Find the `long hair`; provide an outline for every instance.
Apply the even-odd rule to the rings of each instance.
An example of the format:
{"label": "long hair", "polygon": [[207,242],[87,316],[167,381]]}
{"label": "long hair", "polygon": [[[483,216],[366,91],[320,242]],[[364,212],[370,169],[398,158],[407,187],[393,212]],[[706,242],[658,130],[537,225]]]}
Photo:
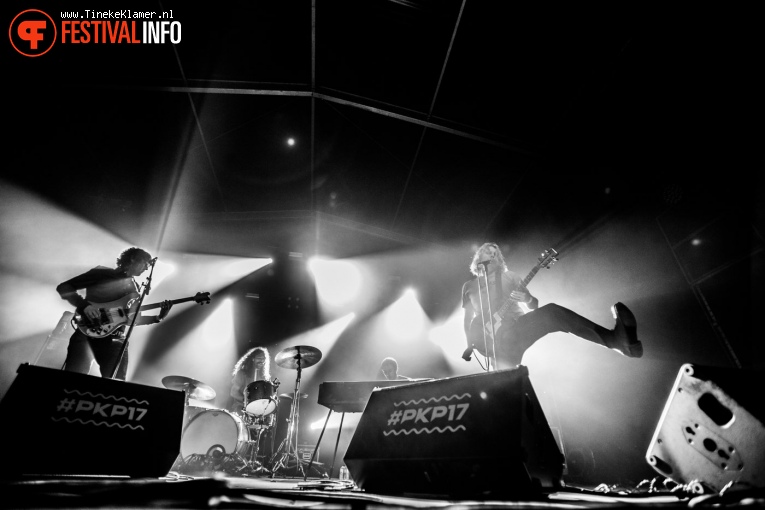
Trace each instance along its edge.
{"label": "long hair", "polygon": [[473,275],[478,276],[478,270],[477,268],[480,257],[484,250],[489,247],[494,247],[496,251],[498,261],[503,272],[507,272],[508,270],[505,260],[499,247],[496,243],[487,242],[477,249],[473,256],[471,263],[469,267],[470,271]]}
{"label": "long hair", "polygon": [[116,262],[118,269],[126,269],[130,264],[138,259],[144,259],[148,262],[152,259],[151,255],[143,249],[136,247],[132,247],[123,251],[118,258]]}
{"label": "long hair", "polygon": [[270,358],[269,353],[266,347],[254,347],[247,351],[235,364],[232,373],[232,377],[235,377],[240,370],[246,370],[250,371],[254,377],[254,363],[252,361],[257,353],[261,352],[265,355],[264,376],[264,380],[270,380]]}

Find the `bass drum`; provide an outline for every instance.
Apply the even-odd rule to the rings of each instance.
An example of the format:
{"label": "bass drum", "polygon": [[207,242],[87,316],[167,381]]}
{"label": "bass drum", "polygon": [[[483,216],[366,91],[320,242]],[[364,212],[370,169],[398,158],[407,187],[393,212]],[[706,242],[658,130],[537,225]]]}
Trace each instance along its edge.
{"label": "bass drum", "polygon": [[205,409],[201,411],[195,410],[195,414],[191,417],[182,435],[180,452],[183,459],[193,454],[207,455],[222,454],[227,455],[235,453],[242,455],[248,446],[249,433],[241,418],[223,409]]}

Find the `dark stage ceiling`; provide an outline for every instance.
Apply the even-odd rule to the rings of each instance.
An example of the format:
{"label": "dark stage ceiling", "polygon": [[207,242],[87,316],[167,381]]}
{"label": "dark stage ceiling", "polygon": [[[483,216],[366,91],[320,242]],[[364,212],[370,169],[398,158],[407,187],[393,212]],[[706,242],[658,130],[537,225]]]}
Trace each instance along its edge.
{"label": "dark stage ceiling", "polygon": [[[658,209],[695,197],[735,202],[758,215],[749,176],[761,158],[761,30],[753,30],[752,15],[742,6],[722,12],[707,8],[655,8],[625,3],[520,5],[516,2],[440,0],[293,0],[196,3],[143,1],[129,9],[171,13],[182,31],[179,44],[57,44],[43,57],[22,57],[6,44],[4,63],[7,86],[4,179],[32,190],[128,238],[140,238],[145,229],[159,229],[161,248],[260,256],[279,250],[345,256],[401,246],[506,237],[537,229],[549,232],[554,241],[568,240],[615,211],[637,206]],[[60,21],[61,4],[43,2],[34,5]],[[208,235],[174,235],[177,220]],[[12,1],[4,5],[9,20],[25,6]]]}

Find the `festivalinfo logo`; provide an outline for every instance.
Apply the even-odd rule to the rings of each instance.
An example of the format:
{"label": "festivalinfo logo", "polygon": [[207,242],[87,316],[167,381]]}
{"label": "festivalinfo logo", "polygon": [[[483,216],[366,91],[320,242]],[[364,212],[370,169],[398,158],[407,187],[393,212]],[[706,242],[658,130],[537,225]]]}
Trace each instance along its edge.
{"label": "festivalinfo logo", "polygon": [[55,44],[70,45],[178,44],[182,41],[182,23],[174,19],[173,10],[163,11],[134,11],[129,9],[100,11],[87,9],[82,11],[64,11],[55,13],[58,22],[48,13],[35,9],[28,9],[17,14],[11,22],[9,29],[9,36],[11,44],[18,53],[26,57],[39,57],[49,52]]}

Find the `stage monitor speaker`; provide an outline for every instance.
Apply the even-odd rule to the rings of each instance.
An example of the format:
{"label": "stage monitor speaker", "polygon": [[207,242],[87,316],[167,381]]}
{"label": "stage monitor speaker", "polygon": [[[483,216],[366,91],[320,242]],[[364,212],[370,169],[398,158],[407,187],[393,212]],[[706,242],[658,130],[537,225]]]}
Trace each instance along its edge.
{"label": "stage monitor speaker", "polygon": [[728,490],[765,488],[765,402],[763,395],[765,371],[752,369],[738,369],[707,367],[684,363],[680,369],[646,454],[647,462],[654,470],[677,483],[688,485],[695,492],[719,492],[730,484]]}
{"label": "stage monitor speaker", "polygon": [[560,487],[564,461],[529,379],[526,366],[513,369],[375,389],[371,394],[343,459],[355,483],[362,489],[382,494],[480,498],[507,495],[535,494]]}
{"label": "stage monitor speaker", "polygon": [[159,477],[167,475],[180,450],[185,397],[183,391],[164,389],[26,364],[19,365],[16,376],[0,404],[0,435],[5,441],[0,472],[7,476],[50,475]]}

